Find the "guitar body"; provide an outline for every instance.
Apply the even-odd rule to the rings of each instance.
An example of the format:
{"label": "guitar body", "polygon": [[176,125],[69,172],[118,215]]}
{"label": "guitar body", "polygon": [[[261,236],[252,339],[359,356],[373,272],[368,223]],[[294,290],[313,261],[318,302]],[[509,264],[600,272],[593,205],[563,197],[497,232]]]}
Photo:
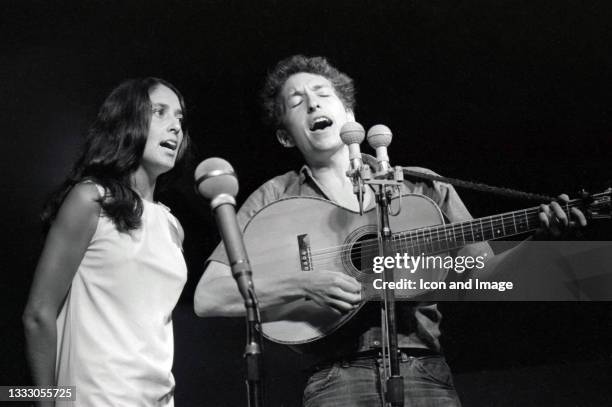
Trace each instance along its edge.
{"label": "guitar body", "polygon": [[[307,273],[313,270],[321,271],[330,270],[343,272],[357,278],[366,288],[374,278],[381,278],[381,274],[361,271],[362,268],[372,267],[372,257],[379,255],[376,242],[370,241],[377,236],[377,213],[375,208],[361,215],[323,199],[308,197],[296,197],[279,200],[261,209],[248,223],[244,232],[244,239],[254,274],[272,274],[284,272]],[[342,316],[328,307],[319,305],[310,299],[301,299],[293,302],[266,310],[262,323],[262,332],[265,337],[275,342],[292,345],[309,343],[328,335],[348,321],[359,309]],[[402,231],[443,224],[443,218],[438,206],[430,199],[422,195],[408,194],[401,197],[401,211],[399,215],[389,217],[392,231]],[[399,197],[392,201],[391,208],[397,208]],[[365,239],[371,239],[367,245],[359,243]]]}

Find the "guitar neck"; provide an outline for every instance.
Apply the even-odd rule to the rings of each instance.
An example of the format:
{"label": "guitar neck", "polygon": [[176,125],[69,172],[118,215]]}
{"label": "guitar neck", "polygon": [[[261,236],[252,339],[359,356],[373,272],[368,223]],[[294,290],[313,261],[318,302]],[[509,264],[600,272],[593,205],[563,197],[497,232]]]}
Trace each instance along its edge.
{"label": "guitar neck", "polygon": [[[504,238],[534,231],[541,226],[538,215],[540,211],[539,206],[525,209],[481,218],[467,221],[401,232],[394,234],[393,239],[397,249],[410,255],[433,254],[461,248],[469,244]],[[569,218],[570,208],[579,204],[580,200],[574,200],[561,205]]]}

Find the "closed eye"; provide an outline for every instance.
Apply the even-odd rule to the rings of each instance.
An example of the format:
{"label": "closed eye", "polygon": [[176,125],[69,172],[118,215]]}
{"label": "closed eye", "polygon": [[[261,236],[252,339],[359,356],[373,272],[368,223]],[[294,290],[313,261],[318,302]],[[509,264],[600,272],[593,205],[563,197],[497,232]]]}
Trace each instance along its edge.
{"label": "closed eye", "polygon": [[302,103],[303,99],[304,98],[298,97],[294,97],[289,100],[289,104],[291,108],[297,107],[298,106]]}

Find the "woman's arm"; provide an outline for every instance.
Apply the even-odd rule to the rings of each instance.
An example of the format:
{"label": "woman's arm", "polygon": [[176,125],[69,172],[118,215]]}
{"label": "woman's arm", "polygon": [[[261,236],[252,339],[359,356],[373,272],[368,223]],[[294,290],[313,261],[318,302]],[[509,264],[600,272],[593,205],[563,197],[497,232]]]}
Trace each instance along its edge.
{"label": "woman's arm", "polygon": [[95,201],[99,198],[99,192],[94,184],[85,183],[77,185],[70,191],[62,205],[50,229],[34,275],[29,297],[23,316],[23,320],[27,345],[27,356],[35,385],[55,385],[55,368],[57,339],[56,320],[73,278],[96,229],[101,206]]}

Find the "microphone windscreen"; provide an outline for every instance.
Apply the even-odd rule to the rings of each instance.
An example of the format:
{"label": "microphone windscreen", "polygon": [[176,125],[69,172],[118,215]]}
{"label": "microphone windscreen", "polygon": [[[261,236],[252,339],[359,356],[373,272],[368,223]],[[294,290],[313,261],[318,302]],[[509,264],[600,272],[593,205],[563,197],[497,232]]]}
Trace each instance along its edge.
{"label": "microphone windscreen", "polygon": [[356,122],[346,122],[342,127],[340,131],[340,137],[344,144],[349,145],[356,143],[359,144],[364,140],[365,136],[365,130],[362,125]]}
{"label": "microphone windscreen", "polygon": [[194,174],[196,188],[200,195],[209,200],[211,200],[220,195],[228,195],[232,197],[236,196],[238,192],[238,181],[233,168],[225,159],[214,157],[202,161],[197,167]]}
{"label": "microphone windscreen", "polygon": [[367,139],[370,146],[375,149],[379,147],[385,147],[390,144],[392,139],[392,135],[391,131],[387,126],[383,125],[376,125],[371,127],[367,134]]}

